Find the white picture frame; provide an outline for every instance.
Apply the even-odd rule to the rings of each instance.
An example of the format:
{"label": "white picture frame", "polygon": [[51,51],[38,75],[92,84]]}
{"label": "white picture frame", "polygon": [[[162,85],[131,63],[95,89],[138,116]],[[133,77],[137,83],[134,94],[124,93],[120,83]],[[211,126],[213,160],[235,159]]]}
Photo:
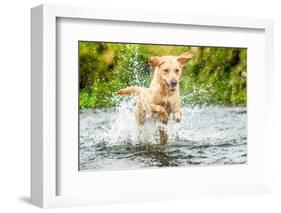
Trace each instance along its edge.
{"label": "white picture frame", "polygon": [[[274,105],[271,94],[273,78],[273,21],[269,19],[264,19],[233,17],[225,17],[179,14],[163,14],[144,11],[125,11],[105,9],[67,6],[42,5],[31,9],[31,40],[32,44],[31,48],[32,60],[31,80],[32,84],[31,93],[32,100],[31,108],[31,200],[33,204],[44,208],[51,207],[85,205],[104,203],[129,202],[137,202],[147,200],[160,200],[192,197],[218,195],[248,194],[270,192],[271,169],[270,162],[270,134],[273,130],[271,121],[273,116],[271,113],[265,114],[263,110],[266,106],[268,112]],[[268,130],[263,133],[257,133],[262,139],[259,149],[253,151],[254,160],[261,156],[263,164],[259,169],[254,163],[239,168],[234,166],[225,170],[230,174],[235,173],[249,175],[247,182],[242,180],[235,183],[223,182],[212,185],[204,184],[195,181],[192,185],[180,188],[176,185],[160,182],[149,192],[145,191],[146,187],[142,185],[134,188],[134,182],[129,182],[126,191],[118,188],[109,193],[108,189],[100,187],[95,194],[87,193],[85,187],[79,194],[71,193],[75,188],[69,188],[70,193],[63,194],[59,193],[59,185],[64,183],[59,174],[63,171],[63,164],[59,164],[60,155],[57,142],[58,138],[57,124],[58,110],[58,97],[57,93],[60,82],[57,77],[57,50],[58,22],[60,18],[71,20],[75,19],[84,20],[97,20],[101,22],[116,21],[120,25],[128,22],[145,25],[150,24],[157,26],[195,26],[203,28],[222,29],[227,31],[238,30],[255,30],[262,33],[261,40],[264,46],[263,53],[259,57],[263,65],[257,85],[251,84],[249,94],[251,98],[256,88],[265,96],[257,100],[262,104],[257,110],[253,109],[252,113],[263,114],[255,121],[250,113],[250,126],[256,125],[257,131],[261,128]],[[89,181],[93,178],[105,179],[111,177],[117,178],[128,176],[136,178],[139,176],[145,180],[148,176],[152,182],[158,178],[168,174],[171,181],[179,175],[184,175],[189,168],[180,169],[110,172],[101,172],[95,176],[90,173],[84,173],[80,180]],[[201,175],[216,172],[223,172],[221,168],[205,168]],[[194,171],[193,179],[199,178],[200,172],[197,167],[189,171]],[[70,181],[66,187],[70,187],[71,182],[76,180],[70,173],[65,173]],[[262,124],[254,124],[259,118]],[[252,60],[259,56],[253,54]],[[166,188],[160,188],[165,184]],[[141,193],[141,187],[144,189]],[[215,174],[212,178],[216,178]]]}

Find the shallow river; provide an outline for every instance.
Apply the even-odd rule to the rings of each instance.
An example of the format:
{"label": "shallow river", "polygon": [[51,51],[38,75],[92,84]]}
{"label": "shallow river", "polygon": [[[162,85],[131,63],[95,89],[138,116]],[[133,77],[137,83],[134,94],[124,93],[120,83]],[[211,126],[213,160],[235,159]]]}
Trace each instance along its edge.
{"label": "shallow river", "polygon": [[158,130],[162,125],[151,120],[141,129],[136,125],[132,108],[120,105],[117,109],[99,110],[80,110],[80,139],[79,152],[80,170],[84,171],[91,170],[105,170],[128,169],[177,166],[206,165],[239,164],[246,163],[247,159],[247,113],[246,108],[214,107],[203,107],[183,108],[183,117],[181,123],[175,123],[170,118],[168,128],[169,139],[167,145],[161,145],[159,141]]}

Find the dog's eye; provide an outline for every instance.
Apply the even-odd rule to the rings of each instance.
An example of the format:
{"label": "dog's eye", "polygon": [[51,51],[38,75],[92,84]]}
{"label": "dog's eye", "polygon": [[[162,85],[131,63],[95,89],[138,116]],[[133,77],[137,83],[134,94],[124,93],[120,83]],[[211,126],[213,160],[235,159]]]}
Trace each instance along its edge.
{"label": "dog's eye", "polygon": [[180,70],[179,69],[175,69],[175,72],[178,74]]}
{"label": "dog's eye", "polygon": [[169,71],[169,69],[164,69],[163,71],[166,73],[170,72]]}

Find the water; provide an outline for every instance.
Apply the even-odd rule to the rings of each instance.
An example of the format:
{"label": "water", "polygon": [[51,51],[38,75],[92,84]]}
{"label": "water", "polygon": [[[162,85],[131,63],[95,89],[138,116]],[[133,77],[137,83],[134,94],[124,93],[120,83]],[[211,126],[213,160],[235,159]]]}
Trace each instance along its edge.
{"label": "water", "polygon": [[240,107],[183,107],[183,117],[181,123],[175,123],[170,118],[168,128],[169,139],[167,145],[161,145],[159,139],[158,131],[160,124],[152,120],[148,122],[141,128],[137,126],[134,117],[134,98],[128,98],[117,107],[113,109],[95,110],[88,109],[80,111],[80,170],[84,171],[93,170],[111,170],[162,167],[217,165],[230,164],[242,164],[247,162],[247,113],[246,108]]}
{"label": "water", "polygon": [[[80,110],[79,154],[80,171],[112,170],[146,168],[162,167],[218,165],[229,164],[242,164],[247,162],[247,112],[246,108],[240,107],[208,107],[204,106],[200,107],[189,107],[188,102],[184,103],[185,107],[182,108],[183,114],[181,123],[175,123],[170,119],[167,127],[169,138],[168,142],[165,146],[160,144],[158,132],[159,128],[163,128],[161,123],[150,120],[141,128],[136,124],[134,116],[134,106],[136,101],[135,97],[123,97],[113,96],[119,104],[116,108],[106,109],[84,109]],[[129,59],[129,67],[121,66],[121,69],[130,69],[134,77],[130,85],[146,86],[145,80],[139,76],[144,65],[137,61],[140,54],[139,47],[130,46],[132,54],[120,53],[119,58]],[[191,97],[180,97],[184,100],[192,99],[192,96],[205,96],[209,93],[199,88],[195,88],[194,92],[189,95]]]}

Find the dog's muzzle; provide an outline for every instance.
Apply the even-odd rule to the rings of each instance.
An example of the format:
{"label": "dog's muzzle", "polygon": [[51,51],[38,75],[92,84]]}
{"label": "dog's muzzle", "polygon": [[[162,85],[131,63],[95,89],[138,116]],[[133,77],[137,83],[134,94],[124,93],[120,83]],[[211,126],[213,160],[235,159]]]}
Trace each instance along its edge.
{"label": "dog's muzzle", "polygon": [[176,89],[177,84],[178,84],[177,80],[174,80],[174,79],[170,81],[169,88],[171,91],[175,91]]}

